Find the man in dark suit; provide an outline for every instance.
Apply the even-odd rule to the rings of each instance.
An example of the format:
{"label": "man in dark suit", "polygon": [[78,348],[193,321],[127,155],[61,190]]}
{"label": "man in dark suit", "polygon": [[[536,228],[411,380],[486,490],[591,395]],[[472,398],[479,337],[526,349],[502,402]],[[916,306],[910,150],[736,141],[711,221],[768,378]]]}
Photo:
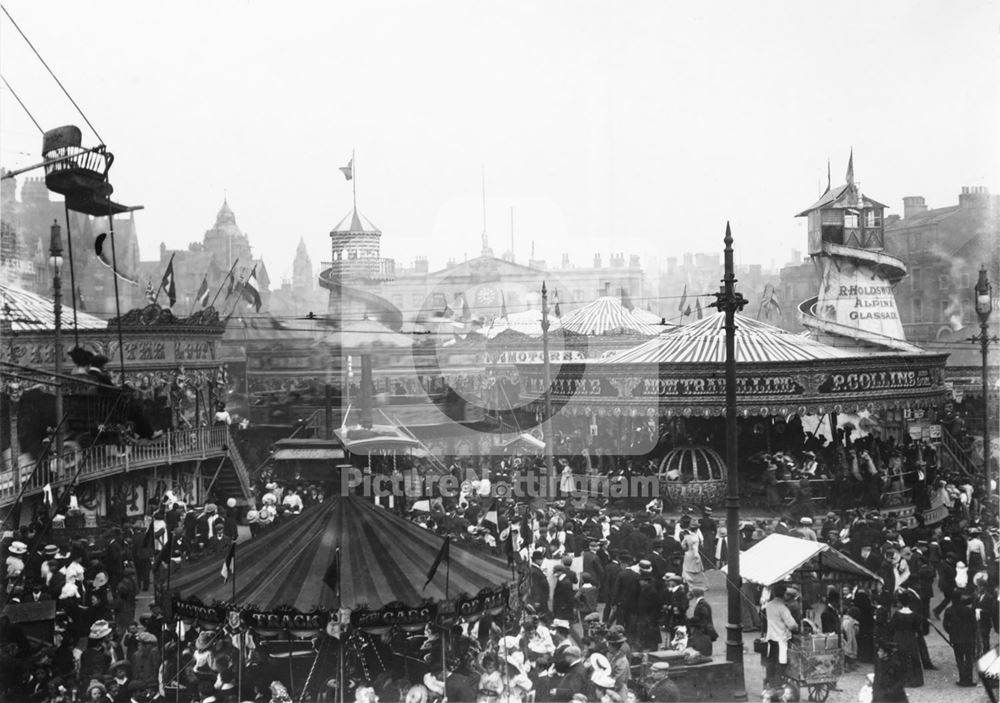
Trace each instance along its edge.
{"label": "man in dark suit", "polygon": [[576,622],[575,599],[575,593],[573,583],[568,577],[570,570],[561,564],[555,568],[556,582],[553,589],[553,604],[552,611],[554,618],[566,620],[572,623]]}
{"label": "man in dark suit", "polygon": [[714,626],[711,607],[704,597],[704,589],[694,586],[690,591],[691,598],[694,605],[691,617],[689,621],[689,643],[696,632],[704,636],[703,643],[700,648],[695,646],[703,655],[711,656],[711,644],[718,639],[718,634]]}
{"label": "man in dark suit", "polygon": [[959,678],[957,685],[965,687],[971,687],[975,686],[973,675],[974,654],[978,632],[972,596],[959,592],[955,592],[952,598],[952,604],[944,613],[943,628],[949,635],[954,652],[957,665]]}
{"label": "man in dark suit", "polygon": [[715,568],[715,558],[716,544],[718,529],[718,523],[712,516],[712,507],[705,506],[702,511],[702,517],[700,521],[699,528],[703,538],[703,543],[701,548],[703,564],[706,569],[710,569]]}
{"label": "man in dark suit", "polygon": [[616,611],[614,618],[617,623],[623,625],[629,639],[635,640],[636,616],[640,586],[638,572],[632,569],[632,558],[622,556],[622,569],[617,578],[617,586],[613,600]]}
{"label": "man in dark suit", "polygon": [[595,541],[591,541],[587,550],[583,551],[582,556],[582,571],[591,575],[594,584],[602,584],[604,567],[597,553],[599,549],[599,543]]}
{"label": "man in dark suit", "polygon": [[563,652],[564,661],[569,666],[553,693],[551,700],[558,702],[571,701],[576,694],[584,694],[588,688],[589,678],[581,651],[577,646],[570,645]]}
{"label": "man in dark suit", "polygon": [[609,620],[614,603],[614,597],[617,590],[617,585],[618,577],[622,568],[619,553],[614,550],[610,552],[610,561],[604,566],[603,577],[600,588],[600,593],[599,600],[604,603],[603,621],[607,622]]}
{"label": "man in dark suit", "polygon": [[549,607],[549,588],[548,579],[541,566],[545,554],[543,550],[537,549],[532,553],[532,562],[529,574],[530,591],[529,596],[529,602],[535,609],[539,613],[547,612]]}
{"label": "man in dark suit", "polygon": [[669,572],[663,577],[667,585],[663,600],[663,610],[668,634],[668,638],[672,637],[674,628],[679,625],[686,625],[687,612],[689,605],[688,595],[681,576],[673,572]]}

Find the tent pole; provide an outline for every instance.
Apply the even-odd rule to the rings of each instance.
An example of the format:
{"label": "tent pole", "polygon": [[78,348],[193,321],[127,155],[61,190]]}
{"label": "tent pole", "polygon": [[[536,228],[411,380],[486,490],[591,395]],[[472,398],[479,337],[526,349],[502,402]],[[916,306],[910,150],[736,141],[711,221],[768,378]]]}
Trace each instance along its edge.
{"label": "tent pole", "polygon": [[289,691],[294,691],[293,658],[293,647],[292,634],[290,630],[286,630],[288,638],[288,652],[289,656],[288,659],[289,663],[288,667],[289,677]]}

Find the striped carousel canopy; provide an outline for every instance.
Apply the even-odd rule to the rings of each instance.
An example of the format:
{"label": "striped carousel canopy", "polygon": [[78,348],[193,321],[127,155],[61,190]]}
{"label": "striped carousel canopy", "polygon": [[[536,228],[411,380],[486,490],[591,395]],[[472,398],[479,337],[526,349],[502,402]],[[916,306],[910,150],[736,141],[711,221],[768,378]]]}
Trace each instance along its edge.
{"label": "striped carousel canopy", "polygon": [[[301,612],[340,607],[378,609],[390,603],[400,602],[414,607],[428,600],[445,601],[447,564],[441,564],[433,580],[423,589],[427,574],[445,539],[360,497],[331,498],[261,536],[236,546],[235,601],[242,606],[254,606],[266,611],[289,606]],[[478,594],[484,588],[499,589],[512,579],[505,560],[464,547],[453,540],[450,546],[450,569],[447,598]],[[233,600],[233,582],[225,583],[220,575],[224,555],[206,559],[173,577],[171,589],[183,600],[197,599],[206,604]],[[341,596],[339,602],[334,589],[325,582],[339,545],[341,556],[339,579]]]}
{"label": "striped carousel canopy", "polygon": [[[488,339],[492,339],[504,332],[508,331],[522,334],[529,337],[542,337],[541,323],[542,315],[540,310],[527,310],[510,314],[506,317],[496,317],[484,330],[484,334]],[[561,325],[561,320],[553,315],[549,315],[550,331],[558,330]]]}
{"label": "striped carousel canopy", "polygon": [[[725,359],[725,314],[720,312],[671,331],[607,359],[604,363],[624,364],[663,363],[723,363]],[[737,313],[735,342],[736,360],[740,363],[797,362],[827,359],[854,358],[857,353],[824,344],[811,338],[789,332]]]}
{"label": "striped carousel canopy", "polygon": [[564,315],[561,321],[563,329],[582,335],[595,336],[609,334],[633,334],[645,336],[655,336],[661,334],[666,328],[641,317],[625,308],[618,297],[603,296],[584,306]]}
{"label": "striped carousel canopy", "polygon": [[[53,331],[55,327],[55,320],[52,300],[28,291],[0,283],[0,317],[10,322],[12,331],[16,333],[42,332]],[[94,330],[106,330],[109,324],[105,321],[78,309],[76,316],[77,329]],[[64,330],[72,327],[74,320],[68,296],[64,296],[61,323]]]}

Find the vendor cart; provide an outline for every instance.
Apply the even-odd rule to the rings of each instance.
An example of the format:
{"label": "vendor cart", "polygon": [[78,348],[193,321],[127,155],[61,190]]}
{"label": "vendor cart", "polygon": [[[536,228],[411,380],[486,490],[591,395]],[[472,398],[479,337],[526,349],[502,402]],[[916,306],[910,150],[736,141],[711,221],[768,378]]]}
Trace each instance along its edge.
{"label": "vendor cart", "polygon": [[806,700],[819,702],[826,701],[831,691],[836,690],[838,678],[844,673],[844,655],[838,634],[795,635],[790,643],[788,667],[786,671],[787,678],[796,684],[800,691],[807,690]]}
{"label": "vendor cart", "polygon": [[[785,535],[772,534],[742,553],[740,573],[744,580],[767,587],[783,582],[797,586],[803,595],[810,594],[813,598],[803,603],[803,616],[813,622],[819,622],[817,614],[825,588],[880,582],[881,578],[846,555],[827,544]],[[836,690],[838,678],[844,671],[844,654],[838,633],[822,634],[796,634],[789,644],[787,679],[807,693],[804,697],[811,701],[826,701],[831,690]]]}

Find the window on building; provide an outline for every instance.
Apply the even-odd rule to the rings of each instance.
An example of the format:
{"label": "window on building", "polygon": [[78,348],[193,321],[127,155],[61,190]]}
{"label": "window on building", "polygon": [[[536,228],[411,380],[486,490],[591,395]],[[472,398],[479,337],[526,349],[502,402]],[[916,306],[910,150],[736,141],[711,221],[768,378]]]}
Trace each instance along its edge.
{"label": "window on building", "polygon": [[956,307],[952,307],[952,301],[946,298],[940,301],[941,315],[941,320],[947,323],[951,314],[958,313],[960,318],[960,310]]}
{"label": "window on building", "polygon": [[921,268],[912,268],[910,271],[911,286],[913,290],[919,290],[921,283]]}
{"label": "window on building", "polygon": [[855,212],[845,212],[844,217],[844,228],[851,228],[855,229],[858,228],[858,214]]}
{"label": "window on building", "polygon": [[923,322],[923,309],[922,300],[917,298],[913,298],[911,302],[912,307],[913,321],[916,322]]}
{"label": "window on building", "polygon": [[967,290],[971,288],[971,279],[969,273],[961,273],[960,276],[960,288]]}
{"label": "window on building", "polygon": [[865,210],[865,226],[868,228],[876,228],[881,226],[881,212],[876,209]]}
{"label": "window on building", "polygon": [[939,275],[939,290],[948,290],[950,287],[950,277],[946,275]]}

